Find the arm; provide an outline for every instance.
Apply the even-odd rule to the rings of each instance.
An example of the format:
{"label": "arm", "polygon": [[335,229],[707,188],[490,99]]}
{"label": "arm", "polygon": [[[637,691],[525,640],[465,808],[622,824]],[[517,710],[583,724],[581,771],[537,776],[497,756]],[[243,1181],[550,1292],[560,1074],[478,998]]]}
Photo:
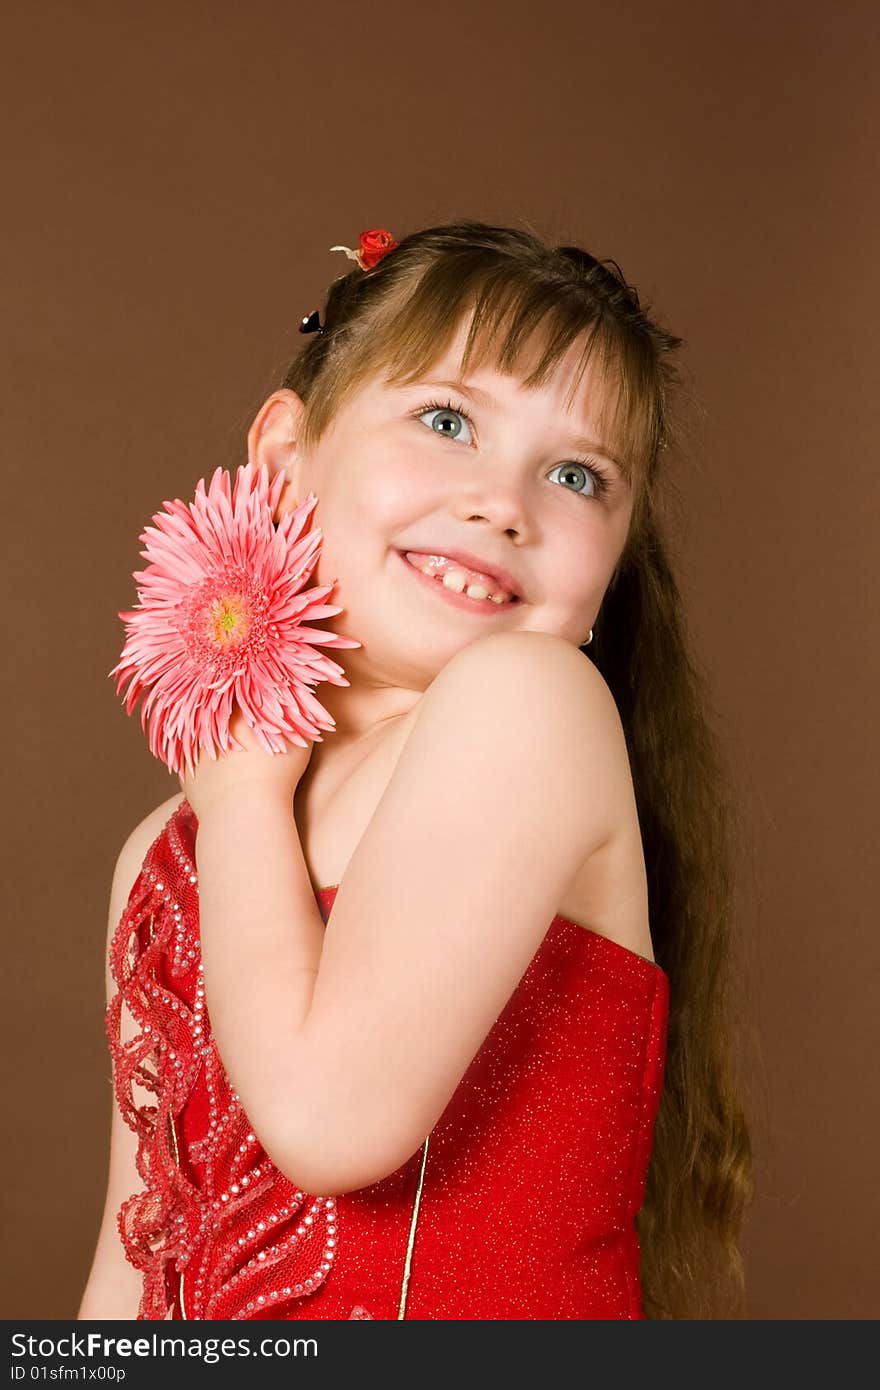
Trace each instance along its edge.
{"label": "arm", "polygon": [[391,780],[345,874],[324,933],[288,805],[258,787],[240,788],[208,809],[198,839],[205,994],[218,1048],[248,1116],[271,1160],[297,1184],[315,1193],[350,1192],[388,1175],[410,1157],[434,1125],[534,955],[576,871],[606,839],[619,811],[625,742],[614,702],[600,673],[569,643],[545,634],[494,634],[459,652],[430,687]]}
{"label": "arm", "polygon": [[[111,1091],[111,1119],[109,1172],[105,1204],[95,1252],[77,1316],[78,1320],[105,1319],[135,1319],[143,1287],[142,1275],[126,1258],[116,1223],[117,1213],[125,1200],[144,1186],[135,1164],[137,1137],[124,1121]],[[105,955],[105,991],[108,1005],[117,988],[109,969],[109,946],[149,847],[183,798],[178,795],[157,808],[132,832],[119,854],[112,881]],[[124,1006],[121,1012],[121,1034],[126,1041],[139,1029]],[[142,1093],[145,1102],[151,1099]]]}

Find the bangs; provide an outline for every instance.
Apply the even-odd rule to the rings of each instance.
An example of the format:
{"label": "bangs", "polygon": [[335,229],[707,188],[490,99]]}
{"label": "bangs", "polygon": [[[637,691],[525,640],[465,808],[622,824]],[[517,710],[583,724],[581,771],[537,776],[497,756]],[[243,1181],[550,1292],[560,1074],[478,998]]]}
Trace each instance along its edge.
{"label": "bangs", "polygon": [[586,286],[511,259],[487,267],[485,257],[464,251],[429,262],[414,284],[409,279],[369,308],[334,364],[328,363],[319,395],[305,421],[304,439],[317,439],[341,403],[365,380],[380,376],[396,386],[422,380],[447,352],[461,326],[470,318],[461,364],[461,374],[487,365],[506,375],[520,375],[525,389],[537,389],[547,381],[577,344],[581,344],[566,395],[566,407],[573,408],[585,374],[590,369],[590,409],[600,428],[602,445],[618,464],[628,485],[637,492],[652,452],[656,407],[656,386],[648,353],[635,334],[623,333]]}

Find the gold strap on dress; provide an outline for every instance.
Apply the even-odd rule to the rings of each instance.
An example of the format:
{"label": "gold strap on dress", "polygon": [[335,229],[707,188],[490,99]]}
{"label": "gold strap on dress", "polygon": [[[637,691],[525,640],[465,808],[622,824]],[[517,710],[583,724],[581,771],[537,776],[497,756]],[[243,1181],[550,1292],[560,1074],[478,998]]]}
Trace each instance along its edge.
{"label": "gold strap on dress", "polygon": [[[169,1109],[167,1117],[174,1151],[174,1157],[176,1166],[180,1171],[180,1164],[179,1151],[176,1130],[172,1114]],[[184,1281],[185,1269],[179,1270],[179,1298],[181,1310],[181,1320],[189,1320],[185,1305],[184,1294]]]}
{"label": "gold strap on dress", "polygon": [[425,1139],[422,1151],[422,1159],[414,1202],[401,1291],[398,1315],[397,1321],[405,1318],[406,1299],[410,1275],[411,1260],[422,1190],[428,1147],[428,1138]]}

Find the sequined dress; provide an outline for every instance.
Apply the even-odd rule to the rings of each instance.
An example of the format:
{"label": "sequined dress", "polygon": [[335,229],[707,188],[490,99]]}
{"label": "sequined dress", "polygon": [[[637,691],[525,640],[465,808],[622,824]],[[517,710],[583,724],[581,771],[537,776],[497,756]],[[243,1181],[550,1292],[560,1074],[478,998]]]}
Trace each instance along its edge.
{"label": "sequined dress", "polygon": [[[184,800],[149,849],[111,942],[110,964],[118,989],[105,1014],[117,1104],[139,1140],[137,1162],[143,1188],[125,1200],[116,1219],[127,1258],[144,1276],[138,1319],[643,1319],[635,1216],[641,1206],[664,1070],[669,993],[668,978],[657,964],[564,918],[554,917],[539,949],[422,1148],[384,1180],[349,1194],[317,1195],[300,1190],[269,1161],[230,1086],[211,1033],[201,974],[194,812]],[[122,1000],[140,1031],[126,1043],[118,1041]],[[321,889],[316,896],[325,924],[332,909],[336,886]],[[136,1103],[132,1081],[153,1095],[155,1103]]]}

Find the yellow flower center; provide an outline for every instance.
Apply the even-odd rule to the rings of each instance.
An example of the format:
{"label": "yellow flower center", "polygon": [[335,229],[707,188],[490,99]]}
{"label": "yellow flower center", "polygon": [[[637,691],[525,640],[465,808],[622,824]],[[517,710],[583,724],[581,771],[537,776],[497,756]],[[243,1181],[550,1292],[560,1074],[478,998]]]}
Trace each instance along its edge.
{"label": "yellow flower center", "polygon": [[248,605],[241,594],[231,594],[215,600],[210,607],[208,615],[208,624],[211,637],[218,647],[225,649],[239,645],[246,639],[251,626],[248,613]]}

